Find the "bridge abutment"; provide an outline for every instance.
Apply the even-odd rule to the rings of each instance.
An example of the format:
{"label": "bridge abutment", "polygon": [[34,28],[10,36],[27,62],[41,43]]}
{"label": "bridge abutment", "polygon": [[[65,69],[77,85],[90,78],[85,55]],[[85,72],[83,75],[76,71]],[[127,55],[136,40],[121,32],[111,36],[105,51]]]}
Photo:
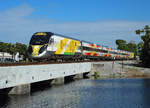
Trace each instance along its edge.
{"label": "bridge abutment", "polygon": [[17,95],[30,94],[31,89],[31,85],[29,84],[25,84],[23,85],[19,85],[14,87],[10,90],[8,94],[11,95]]}
{"label": "bridge abutment", "polygon": [[82,79],[83,77],[83,73],[79,73],[81,74],[76,74],[74,78],[75,79]]}
{"label": "bridge abutment", "polygon": [[52,85],[57,85],[64,84],[64,79],[65,81],[64,77],[60,77],[60,78],[53,79],[50,83]]}

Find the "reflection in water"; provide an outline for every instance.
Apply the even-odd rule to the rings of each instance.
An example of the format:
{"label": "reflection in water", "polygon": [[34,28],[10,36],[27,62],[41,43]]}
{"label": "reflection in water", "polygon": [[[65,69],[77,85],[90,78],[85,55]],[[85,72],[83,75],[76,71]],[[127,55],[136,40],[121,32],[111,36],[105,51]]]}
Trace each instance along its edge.
{"label": "reflection in water", "polygon": [[3,107],[7,106],[9,98],[8,95],[0,93],[0,108]]}
{"label": "reflection in water", "polygon": [[148,79],[120,79],[94,80],[86,79],[88,80],[83,80],[77,81],[67,84],[61,86],[57,86],[47,89],[43,91],[39,91],[33,92],[30,96],[26,95],[20,96],[10,96],[10,100],[7,100],[7,105],[3,105],[3,108],[150,108],[150,101],[149,103],[150,97],[150,80]]}
{"label": "reflection in water", "polygon": [[9,90],[12,88],[7,88],[5,89],[0,89],[0,108],[3,107],[7,106],[9,99],[8,95],[7,95]]}

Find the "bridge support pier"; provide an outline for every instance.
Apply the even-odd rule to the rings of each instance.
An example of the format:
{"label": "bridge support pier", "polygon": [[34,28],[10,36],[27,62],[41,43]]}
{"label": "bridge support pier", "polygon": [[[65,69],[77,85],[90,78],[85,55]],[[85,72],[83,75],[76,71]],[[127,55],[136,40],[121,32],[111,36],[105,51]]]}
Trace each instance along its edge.
{"label": "bridge support pier", "polygon": [[64,77],[60,77],[60,78],[53,79],[50,83],[52,85],[57,85],[64,84]]}
{"label": "bridge support pier", "polygon": [[74,76],[76,75],[71,75],[69,76],[65,76],[64,79],[64,83],[68,83],[69,82],[74,81]]}
{"label": "bridge support pier", "polygon": [[91,72],[87,72],[83,73],[83,78],[89,78],[91,76]]}
{"label": "bridge support pier", "polygon": [[24,85],[20,85],[12,88],[8,94],[13,95],[17,95],[30,94],[31,88],[30,84],[26,84]]}
{"label": "bridge support pier", "polygon": [[81,74],[76,74],[74,78],[75,79],[82,79],[83,77],[83,73],[79,73]]}

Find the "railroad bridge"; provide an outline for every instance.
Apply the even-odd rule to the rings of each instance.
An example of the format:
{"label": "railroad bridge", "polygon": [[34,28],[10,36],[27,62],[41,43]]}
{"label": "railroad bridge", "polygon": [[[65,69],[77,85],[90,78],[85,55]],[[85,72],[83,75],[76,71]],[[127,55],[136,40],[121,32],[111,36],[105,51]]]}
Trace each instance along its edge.
{"label": "railroad bridge", "polygon": [[10,94],[25,94],[30,93],[31,86],[29,85],[32,83],[37,83],[43,81],[50,81],[50,83],[57,84],[64,83],[65,79],[65,78],[69,77],[82,78],[85,74],[90,73],[91,76],[93,72],[97,72],[99,71],[104,74],[113,72],[120,71],[120,66],[118,69],[118,65],[114,65],[116,64],[112,61],[106,62],[102,61],[104,62],[87,62],[71,63],[53,64],[43,64],[37,65],[39,64],[29,65],[11,66],[0,66],[0,89],[1,91],[9,88],[12,88],[9,93]]}

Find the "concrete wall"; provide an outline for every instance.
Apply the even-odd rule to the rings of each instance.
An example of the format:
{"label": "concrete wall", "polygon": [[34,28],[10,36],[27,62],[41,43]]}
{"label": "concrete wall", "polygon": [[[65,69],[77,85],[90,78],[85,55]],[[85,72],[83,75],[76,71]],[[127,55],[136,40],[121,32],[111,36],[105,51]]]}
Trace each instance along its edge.
{"label": "concrete wall", "polygon": [[96,74],[95,73],[95,72],[100,76],[109,76],[114,74],[119,73],[124,71],[124,69],[123,65],[124,67],[123,63],[127,62],[125,61],[121,62],[123,61],[109,61],[107,62],[98,62],[92,63],[91,74],[92,75]]}
{"label": "concrete wall", "polygon": [[18,66],[0,67],[0,89],[11,87],[17,86],[20,85],[29,84],[35,82],[47,80],[52,79],[68,76],[82,73],[87,72],[89,72],[91,69],[91,63],[67,63],[65,64],[53,64],[37,65],[19,66]]}

